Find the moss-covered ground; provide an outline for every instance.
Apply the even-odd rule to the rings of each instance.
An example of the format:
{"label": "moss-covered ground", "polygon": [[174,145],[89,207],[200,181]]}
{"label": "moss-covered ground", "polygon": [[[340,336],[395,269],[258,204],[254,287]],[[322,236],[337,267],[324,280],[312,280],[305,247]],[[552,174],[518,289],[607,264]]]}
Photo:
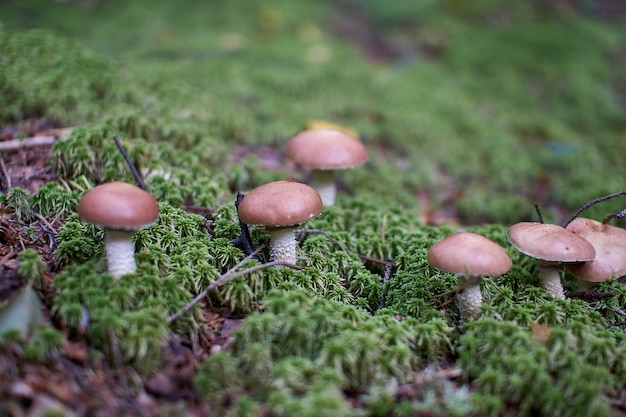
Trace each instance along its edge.
{"label": "moss-covered ground", "polygon": [[[19,0],[0,3],[0,124],[4,143],[55,128],[71,133],[50,147],[4,151],[0,199],[0,307],[5,311],[26,280],[42,301],[46,324],[26,339],[14,331],[4,334],[0,358],[0,415],[12,415],[40,409],[67,415],[102,415],[127,409],[133,415],[318,416],[603,416],[624,413],[623,382],[626,375],[626,287],[616,280],[601,285],[595,297],[554,300],[543,290],[535,275],[535,261],[512,248],[505,238],[509,224],[536,219],[535,202],[547,222],[561,223],[587,201],[626,188],[626,27],[615,2],[341,0],[337,1],[81,1]],[[355,131],[370,151],[370,163],[340,174],[338,201],[298,232],[299,269],[266,267],[267,248],[254,260],[232,243],[240,234],[234,197],[266,182],[290,177],[307,182],[308,175],[284,156],[285,142],[299,131],[324,122]],[[136,181],[111,137],[117,135],[160,206],[160,220],[135,235],[137,272],[115,280],[105,272],[102,229],[82,221],[75,212],[80,196],[94,185],[111,180]],[[456,277],[428,266],[425,253],[433,243],[462,228],[477,232],[504,246],[514,265],[508,274],[483,280],[484,304],[480,316],[461,324],[454,298]],[[208,285],[249,267],[251,271],[216,288],[204,301],[176,319],[175,315]],[[593,206],[583,214],[599,220],[625,207],[624,196]],[[265,243],[268,232],[252,227],[252,242],[256,248]],[[574,277],[564,274],[565,290],[576,290]],[[64,375],[55,390],[50,375]]]}

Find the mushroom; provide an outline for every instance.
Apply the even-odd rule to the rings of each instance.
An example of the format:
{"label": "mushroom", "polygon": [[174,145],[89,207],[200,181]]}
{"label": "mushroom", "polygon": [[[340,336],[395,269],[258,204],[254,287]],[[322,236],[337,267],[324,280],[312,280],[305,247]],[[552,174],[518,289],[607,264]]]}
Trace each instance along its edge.
{"label": "mushroom", "polygon": [[431,246],[427,254],[427,260],[429,264],[441,270],[456,274],[458,284],[457,301],[462,322],[477,315],[482,305],[482,295],[480,289],[480,285],[482,281],[482,276],[493,276],[505,274],[511,267],[512,263],[510,258],[501,246],[487,238],[472,232],[459,232],[450,235]]}
{"label": "mushroom", "polygon": [[105,231],[105,249],[109,273],[117,279],[126,274],[136,272],[136,265],[134,257],[134,245],[132,241],[132,236],[135,231],[152,223],[159,217],[159,207],[154,197],[149,193],[134,185],[123,182],[109,182],[97,186],[90,190],[83,196],[78,205],[77,212],[82,219],[94,224],[101,225]]}
{"label": "mushroom", "polygon": [[322,128],[306,130],[295,135],[287,144],[286,154],[300,165],[312,168],[312,183],[320,195],[325,207],[334,205],[336,191],[334,170],[351,168],[361,165],[369,160],[368,151],[359,140],[345,132],[339,130]]}
{"label": "mushroom", "polygon": [[558,225],[530,222],[521,222],[510,227],[507,234],[509,242],[519,251],[538,260],[537,267],[538,277],[542,282],[545,289],[555,298],[564,299],[565,297],[560,278],[560,272],[563,268],[563,264],[589,261],[595,258],[595,248],[584,239]]}
{"label": "mushroom", "polygon": [[264,227],[270,234],[270,260],[281,261],[294,264],[296,260],[296,243],[294,230],[299,225],[319,215],[323,207],[322,201],[317,191],[308,185],[292,181],[274,181],[260,186],[250,191],[242,200],[238,208],[238,214],[241,221],[246,224]]}
{"label": "mushroom", "polygon": [[583,263],[566,265],[566,269],[576,277],[578,283],[577,288],[582,291],[591,289],[595,283],[607,281],[626,274],[626,229],[602,223],[591,219],[578,217],[566,226],[566,229],[588,241],[595,248],[595,259]]}

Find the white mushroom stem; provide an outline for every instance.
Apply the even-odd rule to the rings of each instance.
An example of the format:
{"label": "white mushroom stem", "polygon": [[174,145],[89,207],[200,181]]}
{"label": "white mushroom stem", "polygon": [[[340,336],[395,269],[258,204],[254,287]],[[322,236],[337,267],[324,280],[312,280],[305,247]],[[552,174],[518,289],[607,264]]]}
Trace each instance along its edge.
{"label": "white mushroom stem", "polygon": [[132,236],[133,232],[116,230],[105,229],[105,249],[108,267],[108,271],[115,279],[119,279],[123,275],[136,272],[136,264],[134,256],[134,244],[132,240]]}
{"label": "white mushroom stem", "polygon": [[297,259],[296,254],[296,250],[295,227],[285,227],[283,228],[270,230],[270,259],[273,261],[281,261],[295,264]]}
{"label": "white mushroom stem", "polygon": [[482,281],[482,276],[462,275],[457,275],[457,284],[458,288],[456,297],[460,314],[460,318],[462,322],[466,321],[478,315],[482,306],[482,295],[480,289],[480,285]]}
{"label": "white mushroom stem", "polygon": [[557,262],[548,262],[540,260],[537,265],[538,276],[547,292],[549,292],[554,298],[561,299],[565,299],[564,292],[561,281],[561,275],[562,265]]}
{"label": "white mushroom stem", "polygon": [[335,179],[334,170],[312,170],[312,185],[316,190],[320,196],[322,200],[324,206],[333,206],[335,201],[336,191]]}

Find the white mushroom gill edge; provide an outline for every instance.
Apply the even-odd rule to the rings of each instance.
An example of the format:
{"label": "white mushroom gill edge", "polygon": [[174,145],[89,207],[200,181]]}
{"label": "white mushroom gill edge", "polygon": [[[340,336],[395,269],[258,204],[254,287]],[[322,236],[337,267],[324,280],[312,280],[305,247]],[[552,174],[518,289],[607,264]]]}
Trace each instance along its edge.
{"label": "white mushroom gill edge", "polygon": [[457,274],[457,283],[458,289],[456,297],[460,315],[461,321],[465,321],[476,316],[479,313],[482,306],[482,296],[480,286],[482,280],[481,276],[466,275],[462,274]]}
{"label": "white mushroom gill edge", "polygon": [[281,261],[296,264],[296,241],[294,232],[296,227],[293,227],[286,227],[270,231],[270,259],[274,261]]}
{"label": "white mushroom gill edge", "polygon": [[322,200],[324,206],[333,206],[335,200],[336,190],[334,170],[312,170],[312,186],[316,189]]}
{"label": "white mushroom gill edge", "polygon": [[555,299],[565,299],[564,291],[561,282],[561,273],[562,267],[559,262],[550,262],[539,260],[537,266],[537,274],[547,292],[549,292]]}
{"label": "white mushroom gill edge", "polygon": [[105,229],[105,249],[108,267],[108,271],[115,279],[119,279],[123,275],[136,272],[136,264],[134,256],[134,244],[132,240],[133,231],[124,231]]}

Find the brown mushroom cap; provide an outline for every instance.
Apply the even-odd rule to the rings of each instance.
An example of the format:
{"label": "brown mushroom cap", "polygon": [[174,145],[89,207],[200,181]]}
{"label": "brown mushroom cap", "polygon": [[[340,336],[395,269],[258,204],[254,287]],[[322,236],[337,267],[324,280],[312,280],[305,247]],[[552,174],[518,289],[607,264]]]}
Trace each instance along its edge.
{"label": "brown mushroom cap", "polygon": [[367,149],[359,140],[344,132],[332,129],[311,129],[299,133],[292,138],[287,144],[286,151],[288,156],[298,163],[305,166],[320,170],[329,170],[351,168],[362,164],[368,161],[369,157]]}
{"label": "brown mushroom cap", "polygon": [[595,256],[595,251],[592,245],[584,239],[558,225],[530,222],[522,222],[514,225],[509,228],[507,235],[509,242],[518,250],[527,255],[544,261],[553,262],[580,262],[592,260]]}
{"label": "brown mushroom cap", "polygon": [[500,275],[508,272],[512,264],[511,259],[501,246],[487,238],[472,232],[459,232],[448,236],[442,240],[432,245],[427,254],[427,261],[433,266],[444,271],[459,274],[490,276]]}
{"label": "brown mushroom cap", "polygon": [[135,230],[153,223],[159,217],[159,207],[154,197],[149,193],[134,185],[123,182],[109,182],[97,186],[87,192],[82,198],[78,205],[77,211],[80,217],[89,222],[100,225],[108,229],[119,230]]}
{"label": "brown mushroom cap", "polygon": [[308,185],[292,181],[275,181],[260,186],[252,190],[244,197],[239,206],[238,211],[240,220],[245,224],[252,225],[274,227],[282,227],[291,226],[303,223],[319,215],[323,207],[321,199],[317,191]]}
{"label": "brown mushroom cap", "polygon": [[573,275],[585,281],[592,282],[603,282],[626,274],[626,230],[621,228],[606,224],[590,219],[577,217],[565,228],[586,240],[595,248],[595,259],[581,264],[568,265],[567,268]]}

